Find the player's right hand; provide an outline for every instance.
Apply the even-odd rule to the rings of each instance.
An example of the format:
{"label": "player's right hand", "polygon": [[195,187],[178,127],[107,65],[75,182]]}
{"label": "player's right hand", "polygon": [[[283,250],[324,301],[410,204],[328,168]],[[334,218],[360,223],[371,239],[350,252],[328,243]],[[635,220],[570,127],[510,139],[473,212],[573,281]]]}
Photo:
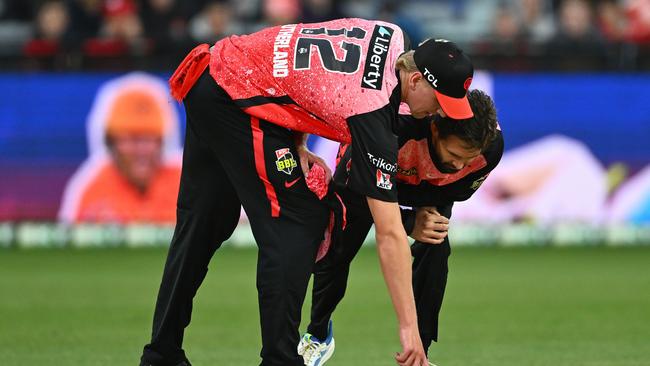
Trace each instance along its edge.
{"label": "player's right hand", "polygon": [[423,243],[430,244],[441,244],[448,233],[449,223],[449,219],[443,216],[433,207],[421,207],[416,210],[415,224],[412,231],[409,236]]}
{"label": "player's right hand", "polygon": [[326,186],[331,181],[332,175],[331,170],[326,162],[320,157],[311,152],[305,145],[300,145],[296,147],[299,158],[300,165],[304,175],[306,179],[309,174],[310,166],[313,164],[317,164],[321,166],[325,171],[325,180]]}
{"label": "player's right hand", "polygon": [[402,345],[402,352],[396,355],[395,359],[400,366],[428,366],[428,360],[424,351],[419,334],[417,324],[416,326],[406,327],[401,327],[399,332],[401,345]]}

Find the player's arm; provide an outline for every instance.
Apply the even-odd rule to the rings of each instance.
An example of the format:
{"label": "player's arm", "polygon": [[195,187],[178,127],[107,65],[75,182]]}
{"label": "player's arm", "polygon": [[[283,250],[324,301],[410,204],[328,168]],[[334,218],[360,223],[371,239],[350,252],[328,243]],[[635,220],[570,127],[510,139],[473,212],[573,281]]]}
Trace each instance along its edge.
{"label": "player's arm", "polygon": [[402,365],[427,365],[426,359],[419,335],[415,305],[412,287],[411,259],[406,234],[402,225],[397,198],[395,175],[397,158],[397,137],[393,134],[391,112],[380,110],[364,116],[348,119],[352,142],[350,146],[351,162],[348,185],[351,190],[366,197],[375,225],[377,248],[382,271],[396,314],[399,324],[402,351],[395,359]]}
{"label": "player's arm", "polygon": [[398,362],[415,365],[419,365],[423,357],[422,343],[419,336],[416,312],[412,287],[411,256],[405,232],[401,222],[399,207],[396,202],[387,202],[367,197],[368,205],[374,220],[375,225],[377,249],[384,278],[398,319],[400,336],[403,352],[397,356]]}

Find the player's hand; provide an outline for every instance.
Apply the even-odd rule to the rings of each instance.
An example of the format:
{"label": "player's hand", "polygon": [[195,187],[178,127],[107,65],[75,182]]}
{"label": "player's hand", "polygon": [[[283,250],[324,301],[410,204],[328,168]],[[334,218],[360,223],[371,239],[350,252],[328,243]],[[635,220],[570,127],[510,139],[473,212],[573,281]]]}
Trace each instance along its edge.
{"label": "player's hand", "polygon": [[395,358],[398,365],[403,366],[428,366],[428,361],[422,345],[417,325],[409,327],[401,327],[399,332],[401,345],[402,345],[402,352],[397,354]]}
{"label": "player's hand", "polygon": [[428,244],[441,244],[446,236],[448,235],[449,221],[446,217],[442,216],[434,207],[421,207],[416,210],[415,226],[409,236],[418,241]]}
{"label": "player's hand", "polygon": [[325,175],[326,185],[330,182],[332,177],[332,173],[329,167],[324,160],[320,157],[314,154],[304,145],[300,145],[296,147],[299,158],[300,164],[305,177],[307,179],[311,164],[317,164],[321,166],[325,171]]}

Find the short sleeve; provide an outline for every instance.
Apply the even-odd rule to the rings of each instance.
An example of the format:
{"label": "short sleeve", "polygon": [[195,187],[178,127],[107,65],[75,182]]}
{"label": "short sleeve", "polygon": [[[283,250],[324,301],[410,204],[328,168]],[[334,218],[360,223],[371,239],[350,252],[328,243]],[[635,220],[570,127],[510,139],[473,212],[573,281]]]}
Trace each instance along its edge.
{"label": "short sleeve", "polygon": [[349,148],[351,161],[349,168],[349,174],[348,187],[353,191],[368,197],[388,202],[398,202],[396,181],[398,145],[397,136],[393,133],[394,115],[391,108],[388,106],[382,109],[349,118],[348,124],[352,140]]}

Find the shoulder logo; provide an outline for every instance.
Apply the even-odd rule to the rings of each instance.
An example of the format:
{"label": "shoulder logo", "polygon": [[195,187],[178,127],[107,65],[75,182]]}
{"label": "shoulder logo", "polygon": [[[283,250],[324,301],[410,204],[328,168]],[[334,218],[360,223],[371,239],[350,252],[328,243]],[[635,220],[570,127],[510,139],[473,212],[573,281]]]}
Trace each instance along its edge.
{"label": "shoulder logo", "polygon": [[488,174],[485,175],[479,178],[473,182],[470,188],[473,190],[477,190],[482,184],[488,176]]}
{"label": "shoulder logo", "polygon": [[368,46],[361,84],[362,88],[378,90],[382,88],[384,69],[394,29],[389,27],[376,25],[374,29]]}
{"label": "shoulder logo", "polygon": [[276,169],[280,172],[290,175],[295,167],[297,167],[297,163],[292,154],[289,148],[283,148],[275,151],[276,159]]}

